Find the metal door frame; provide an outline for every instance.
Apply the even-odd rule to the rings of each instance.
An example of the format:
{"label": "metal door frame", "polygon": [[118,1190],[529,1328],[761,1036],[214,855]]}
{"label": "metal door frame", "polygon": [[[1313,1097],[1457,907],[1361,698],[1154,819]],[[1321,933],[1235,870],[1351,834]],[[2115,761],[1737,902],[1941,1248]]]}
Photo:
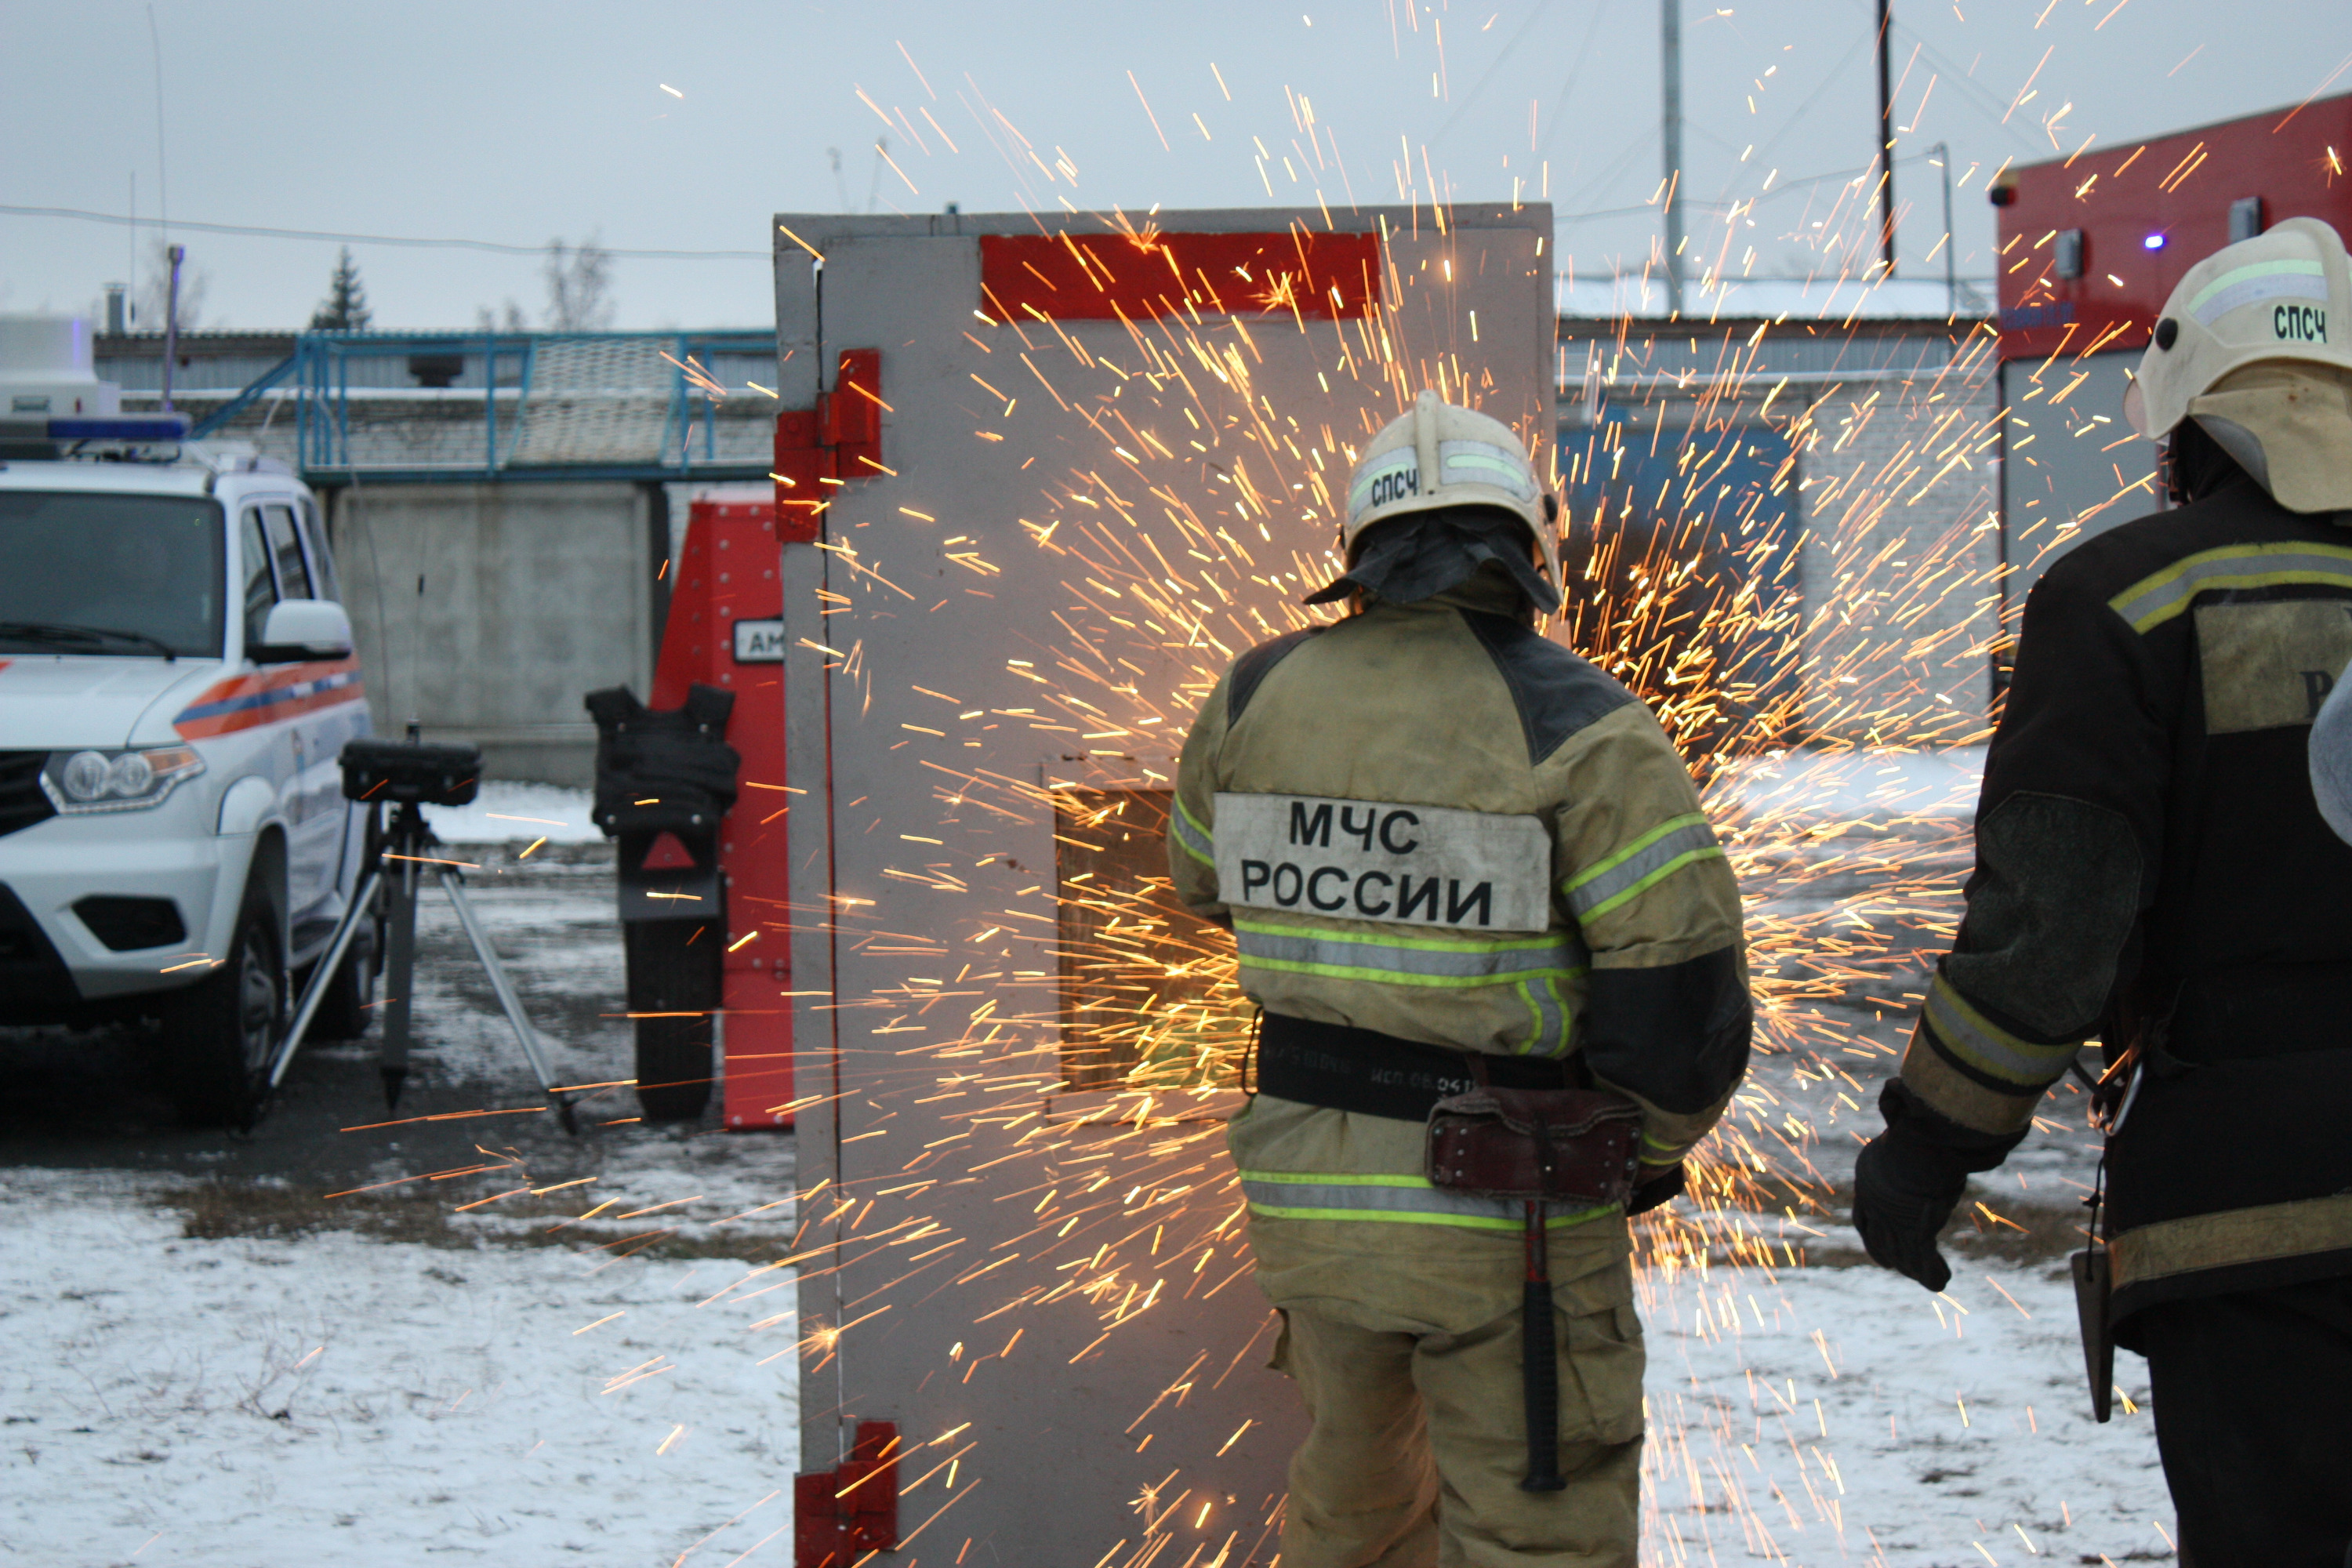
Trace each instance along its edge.
{"label": "metal door frame", "polygon": [[[846,1298],[842,1280],[871,1255],[851,1256],[851,1247],[899,1227],[873,1230],[894,1212],[881,1177],[862,1178],[845,1146],[913,1126],[908,1118],[883,1126],[910,1104],[886,1111],[864,1092],[890,1043],[860,1027],[862,997],[841,994],[845,973],[859,970],[858,932],[835,918],[846,900],[880,887],[855,868],[875,862],[866,812],[851,820],[835,800],[836,781],[870,776],[897,737],[895,692],[857,685],[844,662],[862,613],[843,613],[828,631],[824,594],[838,610],[853,573],[840,551],[859,523],[885,525],[896,512],[921,516],[923,488],[936,491],[955,460],[940,467],[906,435],[929,417],[923,402],[935,384],[961,389],[961,380],[908,379],[906,363],[932,363],[920,323],[936,321],[944,334],[954,316],[968,319],[982,300],[908,300],[902,321],[856,296],[875,278],[921,275],[951,290],[977,270],[961,270],[959,245],[977,255],[979,236],[1052,233],[1029,215],[965,215],[887,219],[784,214],[775,219],[779,398],[784,409],[820,409],[842,350],[881,348],[882,459],[887,476],[835,487],[822,541],[782,545],[786,658],[784,675],[794,923],[793,955],[801,1214],[794,1255],[800,1265],[802,1470],[825,1470],[850,1458],[856,1421],[897,1420],[907,1479],[896,1531],[907,1546],[878,1560],[958,1559],[957,1540],[970,1539],[965,1562],[1076,1568],[1161,1562],[1161,1568],[1233,1568],[1273,1552],[1267,1522],[1283,1495],[1282,1468],[1301,1419],[1294,1395],[1256,1366],[1269,1346],[1270,1315],[1246,1279],[1230,1164],[1208,1124],[1238,1098],[1200,1092],[1190,1106],[1160,1104],[1123,1122],[1107,1106],[1052,1093],[1040,1077],[1004,1092],[1032,1098],[1039,1125],[1103,1129],[1072,1135],[1103,1148],[1157,1129],[1169,1141],[1205,1137],[1208,1198],[1168,1199],[1199,1234],[1221,1234],[1235,1244],[1217,1256],[1232,1289],[1206,1292],[1224,1305],[1180,1311],[1178,1292],[1168,1291],[1154,1320],[1139,1308],[1114,1356],[1076,1343],[1067,1311],[1056,1316],[1037,1301],[1017,1313],[1001,1307],[961,1343],[972,1353],[959,1387],[982,1380],[971,1395],[923,1394],[952,1365],[928,1362],[937,1350],[912,1321],[952,1288],[925,1274],[895,1297]],[[1327,214],[1318,208],[1160,213],[1150,220],[1160,231],[1180,234],[1278,233],[1293,224],[1307,230],[1381,234],[1391,283],[1382,309],[1406,358],[1424,367],[1443,361],[1498,414],[1522,427],[1538,451],[1557,453],[1549,207],[1498,205],[1447,211],[1391,207]],[[1173,770],[1172,750],[1192,713],[1189,700],[1165,727],[1166,745],[1110,757],[1040,758],[1034,738],[1009,736],[973,752],[965,761],[989,763],[995,776],[1118,785],[1170,782]],[[1073,339],[1097,347],[1127,338],[1122,323],[1086,322],[1049,331],[1033,321],[1024,325],[1055,354]],[[974,1144],[972,1170],[1024,1171],[1017,1136],[1000,1129],[984,1150]],[[1332,513],[1325,509],[1308,535],[1285,517],[1276,561],[1285,546],[1318,554],[1337,534]],[[998,358],[1034,412],[1045,408],[1052,383],[1009,353]],[[1305,416],[1325,368],[1308,358],[1293,357],[1267,369],[1307,388]],[[978,690],[986,653],[975,637],[971,666],[935,681],[940,691]],[[1111,232],[1123,221],[1116,215],[1076,215],[1066,226],[1080,237]],[[1006,574],[1039,569],[1039,556],[1013,554],[1000,537],[990,542]],[[1270,620],[1303,589],[1276,581],[1259,591]],[[1011,1353],[1013,1331],[1024,1330],[1022,1358],[999,1363],[995,1392],[977,1363]],[[1045,848],[1041,874],[1052,882],[1052,823],[1031,824],[1028,838]],[[900,931],[919,931],[919,895],[908,895],[898,906],[918,912],[879,923]],[[1144,1412],[1126,1430],[1124,1454],[1087,1431],[1094,1423],[1114,1435],[1133,1411]],[[1294,323],[1286,313],[1262,318],[1267,353]],[[949,1412],[973,1407],[976,1431],[933,1418],[946,1396]],[[1017,1263],[964,1292],[968,1300],[1024,1274]],[[1055,1049],[1058,1031],[1040,1025],[1031,1051]],[[1358,391],[1343,401],[1351,416],[1371,408],[1371,394]],[[1073,413],[1055,434],[1082,437],[1085,415]],[[1142,1473],[1152,1465],[1171,1474],[1165,1496]],[[905,621],[892,636],[945,636]],[[957,1481],[953,1494],[922,1477],[934,1469]],[[992,626],[1009,626],[1018,616],[1008,598]],[[992,1434],[995,1449],[974,1447],[959,1462],[950,1456]],[[935,1449],[933,1424],[960,1436]],[[1192,1525],[1195,1500],[1216,1525]],[[1023,1209],[975,1210],[979,1216],[1028,1215]],[[831,271],[844,276],[828,299],[824,279]],[[862,332],[879,337],[879,324],[890,325],[889,341],[868,342]],[[968,1234],[978,1253],[993,1237]],[[898,537],[869,530],[858,542]],[[1140,1213],[1161,1196],[1156,1188],[1134,1212]],[[1246,1415],[1241,1431],[1228,1418],[1237,1408]],[[1335,390],[1328,408],[1335,417],[1343,395]],[[1347,479],[1343,464],[1335,489],[1344,498]],[[1367,433],[1349,426],[1345,434],[1359,443]],[[1188,1519],[1171,1521],[1180,1498]],[[1179,1472],[1194,1483],[1174,1493]],[[990,389],[1011,391],[1014,383],[999,379]],[[1056,1200],[1051,1191],[1036,1205],[1041,1211]],[[991,1179],[980,1175],[973,1203]],[[918,337],[899,342],[908,322]],[[1507,278],[1504,257],[1518,270]]]}

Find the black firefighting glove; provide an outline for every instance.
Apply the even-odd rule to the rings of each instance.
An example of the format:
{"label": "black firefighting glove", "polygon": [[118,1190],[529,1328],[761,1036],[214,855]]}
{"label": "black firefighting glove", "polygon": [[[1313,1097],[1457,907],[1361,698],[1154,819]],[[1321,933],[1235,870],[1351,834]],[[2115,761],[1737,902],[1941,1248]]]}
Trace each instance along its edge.
{"label": "black firefighting glove", "polygon": [[1683,1194],[1686,1188],[1683,1163],[1677,1163],[1654,1174],[1655,1167],[1643,1166],[1627,1205],[1626,1213],[1629,1217],[1665,1205]]}
{"label": "black firefighting glove", "polygon": [[1853,1219],[1872,1260],[1909,1278],[1931,1291],[1941,1291],[1950,1280],[1950,1270],[1935,1243],[1965,1191],[1967,1172],[1957,1167],[1948,1152],[1907,1133],[1898,1122],[1863,1148],[1856,1161]]}
{"label": "black firefighting glove", "polygon": [[1936,1247],[1936,1239],[1961,1199],[1969,1174],[1997,1167],[2022,1137],[1989,1134],[1959,1126],[1921,1103],[1898,1079],[1885,1085],[1880,1104],[1887,1129],[1864,1148],[1857,1159],[1853,1218],[1871,1259],[1937,1292],[1948,1286],[1951,1271]]}

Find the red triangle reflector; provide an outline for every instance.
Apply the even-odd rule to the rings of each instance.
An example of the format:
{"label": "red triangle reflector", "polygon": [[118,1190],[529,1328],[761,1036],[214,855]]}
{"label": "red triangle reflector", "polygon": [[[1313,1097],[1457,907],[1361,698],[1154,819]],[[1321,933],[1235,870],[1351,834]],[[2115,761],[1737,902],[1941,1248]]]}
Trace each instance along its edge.
{"label": "red triangle reflector", "polygon": [[695,865],[694,858],[674,834],[664,831],[656,840],[643,861],[643,868],[648,870],[690,868]]}

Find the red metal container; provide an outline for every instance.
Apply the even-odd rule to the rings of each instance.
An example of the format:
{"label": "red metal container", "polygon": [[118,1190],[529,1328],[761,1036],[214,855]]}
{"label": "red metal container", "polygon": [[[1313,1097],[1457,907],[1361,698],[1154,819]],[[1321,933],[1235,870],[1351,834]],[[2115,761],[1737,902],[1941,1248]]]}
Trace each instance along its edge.
{"label": "red metal container", "polygon": [[790,1128],[793,1098],[789,887],[783,714],[782,593],[774,503],[767,499],[693,500],[683,547],[669,567],[675,580],[650,702],[656,708],[677,707],[696,681],[730,690],[737,696],[727,738],[742,756],[739,800],[720,826],[720,866],[726,880],[727,939],[720,1036],[723,1056],[723,1122],[729,1129]]}

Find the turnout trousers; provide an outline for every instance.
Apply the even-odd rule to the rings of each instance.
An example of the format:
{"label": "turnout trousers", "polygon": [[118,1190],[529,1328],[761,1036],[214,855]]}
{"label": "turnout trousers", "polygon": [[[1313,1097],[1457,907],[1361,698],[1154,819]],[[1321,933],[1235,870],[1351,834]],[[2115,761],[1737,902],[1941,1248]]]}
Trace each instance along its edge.
{"label": "turnout trousers", "polygon": [[1555,1308],[1565,1491],[1535,1494],[1519,1489],[1528,1462],[1521,1376],[1521,1321],[1517,1308],[1464,1333],[1368,1326],[1363,1309],[1323,1302],[1286,1309],[1274,1364],[1298,1383],[1312,1422],[1309,1435],[1291,1460],[1280,1557],[1285,1568],[1627,1568],[1636,1563],[1643,1351],[1638,1322],[1631,1304],[1582,1313]]}
{"label": "turnout trousers", "polygon": [[1298,1384],[1311,1425],[1291,1462],[1280,1546],[1282,1568],[1633,1568],[1636,1559],[1644,1351],[1633,1295],[1628,1222],[1612,1207],[1556,1216],[1549,1226],[1562,1492],[1521,1491],[1528,1463],[1521,1355],[1525,1237],[1517,1205],[1439,1194],[1420,1175],[1426,1133],[1419,1122],[1305,1107],[1261,1094],[1228,1127],[1251,1209],[1246,1233],[1260,1287],[1283,1321],[1272,1363]]}
{"label": "turnout trousers", "polygon": [[2241,1293],[2165,1302],[2147,1309],[2135,1324],[2149,1366],[2153,1411],[2162,1464],[2178,1514],[2183,1568],[2344,1568],[2352,1562],[2352,1279],[2336,1278]]}

